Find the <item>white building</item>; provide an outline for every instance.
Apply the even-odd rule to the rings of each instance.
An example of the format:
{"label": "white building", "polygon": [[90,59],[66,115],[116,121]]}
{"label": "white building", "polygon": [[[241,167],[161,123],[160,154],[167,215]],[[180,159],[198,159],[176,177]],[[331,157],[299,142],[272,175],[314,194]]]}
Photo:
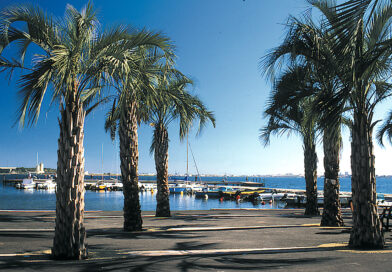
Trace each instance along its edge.
{"label": "white building", "polygon": [[41,163],[37,164],[36,168],[36,172],[37,174],[41,174],[44,173],[44,165],[41,161]]}

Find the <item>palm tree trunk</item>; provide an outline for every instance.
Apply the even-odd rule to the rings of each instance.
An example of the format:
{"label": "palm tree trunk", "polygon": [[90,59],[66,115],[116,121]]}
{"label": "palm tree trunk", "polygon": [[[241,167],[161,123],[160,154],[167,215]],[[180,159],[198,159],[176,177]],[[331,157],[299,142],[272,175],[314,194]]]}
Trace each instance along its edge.
{"label": "palm tree trunk", "polygon": [[321,223],[321,226],[343,226],[343,220],[341,212],[341,205],[339,197],[340,190],[339,173],[339,162],[340,142],[341,144],[340,135],[340,127],[338,126],[334,128],[328,128],[324,130],[323,142],[324,154],[324,167],[325,171],[324,176],[324,206]]}
{"label": "palm tree trunk", "polygon": [[155,163],[157,175],[157,186],[158,190],[156,198],[157,201],[156,214],[157,217],[170,217],[169,189],[168,182],[168,142],[169,142],[167,129],[161,124],[157,124],[155,128],[154,135],[155,152],[154,153]]}
{"label": "palm tree trunk", "polygon": [[368,120],[366,112],[362,113],[354,112],[354,123],[352,131],[351,156],[352,178],[353,219],[353,226],[350,237],[349,246],[357,248],[383,248],[385,243],[380,220],[377,213],[376,198],[376,184],[375,169],[374,165],[375,159],[373,151],[372,129]]}
{"label": "palm tree trunk", "polygon": [[84,184],[84,150],[83,145],[85,112],[80,102],[76,101],[76,95],[71,95],[66,102],[65,110],[61,104],[61,120],[59,120],[60,132],[58,143],[57,181],[56,202],[56,214],[55,231],[52,252],[52,257],[58,259],[80,259],[87,258],[86,239],[86,234],[83,222],[84,218],[84,195],[85,191]]}
{"label": "palm tree trunk", "polygon": [[312,216],[319,215],[317,199],[317,156],[315,148],[315,144],[310,141],[304,143],[304,165],[305,171],[306,191],[307,203],[306,201],[305,215]]}
{"label": "palm tree trunk", "polygon": [[142,221],[140,204],[139,199],[138,176],[138,127],[136,111],[137,111],[137,105],[135,101],[127,102],[126,110],[121,114],[119,130],[120,146],[120,150],[121,172],[123,185],[124,203],[124,231],[136,231],[142,229]]}

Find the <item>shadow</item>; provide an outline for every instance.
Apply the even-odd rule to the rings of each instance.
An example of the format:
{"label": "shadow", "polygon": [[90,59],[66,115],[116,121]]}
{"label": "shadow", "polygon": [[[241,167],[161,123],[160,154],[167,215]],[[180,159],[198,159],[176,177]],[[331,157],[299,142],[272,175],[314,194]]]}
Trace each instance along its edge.
{"label": "shadow", "polygon": [[327,235],[334,235],[345,234],[348,232],[346,231],[340,230],[342,231],[334,232],[330,232],[332,231],[326,232],[328,231],[324,232],[317,232],[314,234]]}
{"label": "shadow", "polygon": [[[290,269],[305,265],[310,266],[318,266],[322,263],[329,261],[336,261],[336,258],[321,256],[308,257],[310,252],[323,252],[336,250],[336,248],[319,248],[312,250],[305,251],[301,250],[295,251],[278,251],[271,253],[257,254],[259,253],[239,254],[211,255],[201,255],[166,256],[152,257],[123,255],[110,253],[105,245],[96,245],[90,249],[104,251],[89,256],[90,258],[86,260],[76,261],[72,260],[68,261],[57,261],[51,260],[49,255],[30,256],[7,258],[0,258],[0,269],[19,270],[23,269],[56,271],[66,268],[67,271],[132,271],[138,272],[147,271],[169,271],[178,270],[182,271],[205,270],[234,271],[244,271],[251,270],[258,271],[270,269]],[[186,248],[209,247],[213,245],[208,244],[186,243],[180,243],[176,246],[183,249]],[[300,256],[296,254],[303,252]]]}
{"label": "shadow", "polygon": [[225,220],[231,220],[234,218],[239,218],[244,219],[248,217],[254,218],[259,217],[266,217],[266,215],[264,214],[256,215],[252,214],[247,216],[242,214],[234,214],[225,212],[225,213],[216,214],[210,215],[212,214],[205,214],[185,215],[177,214],[174,216],[169,219],[171,219],[175,220],[190,221],[211,221],[220,220],[218,221]]}
{"label": "shadow", "polygon": [[326,257],[320,258],[305,258],[285,259],[281,258],[265,259],[254,259],[242,257],[220,257],[218,258],[213,258],[212,262],[205,262],[205,260],[193,261],[184,260],[177,265],[181,271],[187,271],[196,269],[205,270],[209,269],[223,271],[227,271],[252,270],[259,271],[269,269],[283,269],[286,267],[300,265],[316,265],[320,263],[332,260],[333,258]]}
{"label": "shadow", "polygon": [[215,245],[215,249],[217,244],[218,246],[218,243],[208,243],[190,242],[180,242],[175,244],[177,245],[171,249],[176,250],[187,250],[208,249],[212,249]]}
{"label": "shadow", "polygon": [[43,234],[37,234],[35,231],[34,233],[28,232],[19,233],[11,232],[1,232],[0,235],[0,237],[4,237],[11,238],[9,237],[18,238],[30,238],[43,239],[47,239],[51,238],[53,234],[52,232],[48,234],[47,233]]}
{"label": "shadow", "polygon": [[0,217],[0,222],[13,222],[17,223],[28,222],[52,222],[54,221],[53,214],[51,215],[39,214],[41,215],[32,215],[28,214],[24,215],[17,215],[1,214]]}
{"label": "shadow", "polygon": [[200,239],[206,236],[200,236],[194,235],[193,231],[184,231],[178,232],[174,231],[170,232],[160,231],[151,231],[129,232],[123,231],[123,229],[88,229],[87,232],[87,238],[94,237],[99,237],[115,239],[149,239],[153,238],[162,239],[166,238],[169,239]]}
{"label": "shadow", "polygon": [[321,220],[321,215],[317,215],[313,216],[305,215],[302,213],[291,213],[289,214],[279,214],[279,216],[287,218],[320,218]]}

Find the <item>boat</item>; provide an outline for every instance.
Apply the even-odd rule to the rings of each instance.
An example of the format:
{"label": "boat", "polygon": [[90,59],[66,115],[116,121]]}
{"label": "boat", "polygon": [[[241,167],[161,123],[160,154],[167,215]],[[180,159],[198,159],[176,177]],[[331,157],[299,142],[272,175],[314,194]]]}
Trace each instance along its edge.
{"label": "boat", "polygon": [[95,190],[106,190],[106,185],[103,181],[99,181],[97,182],[96,183],[96,184],[92,186],[92,189]]}
{"label": "boat", "polygon": [[143,183],[139,181],[138,183],[139,189],[139,191],[152,191],[157,190],[157,184],[152,182],[143,182]]}
{"label": "boat", "polygon": [[57,183],[52,180],[53,179],[50,179],[46,180],[43,184],[43,189],[48,190],[55,190],[57,186]]}
{"label": "boat", "polygon": [[169,182],[169,189],[170,193],[175,193],[173,194],[182,193],[189,193],[200,192],[204,188],[204,184],[202,184],[192,181],[188,181],[188,177],[185,177],[185,179],[174,179],[175,182]]}
{"label": "boat", "polygon": [[209,187],[204,187],[203,190],[195,193],[195,197],[198,198],[218,198],[223,197],[225,193],[233,192],[234,193],[237,191],[232,188],[233,187],[227,186],[222,186],[213,188]]}
{"label": "boat", "polygon": [[[283,199],[286,203],[287,206],[302,206],[306,205],[307,199],[308,198],[304,195],[298,194],[293,194]],[[342,206],[348,206],[352,199],[351,194],[345,193],[339,195],[340,202]],[[324,204],[324,198],[323,194],[319,194],[317,198],[317,202],[320,207]]]}
{"label": "boat", "polygon": [[123,186],[122,182],[120,182],[117,180],[116,180],[112,182],[108,182],[103,185],[105,185],[107,190],[116,191],[121,191],[123,190]]}
{"label": "boat", "polygon": [[25,178],[27,179],[23,179],[22,183],[20,185],[20,189],[35,189],[36,187],[36,182],[32,179],[34,178]]}
{"label": "boat", "polygon": [[[194,193],[201,192],[205,186],[205,185],[201,183],[200,175],[198,169],[194,155],[192,149],[188,140],[188,133],[187,136],[187,156],[186,173],[185,178],[171,177],[170,176],[169,183],[169,191],[171,194],[186,193]],[[192,155],[192,156],[198,175],[196,176],[194,181],[190,181],[189,179],[189,175],[188,146],[190,150]]]}
{"label": "boat", "polygon": [[36,183],[36,187],[37,189],[52,190],[56,189],[57,184],[52,179],[48,179],[44,181],[40,181]]}

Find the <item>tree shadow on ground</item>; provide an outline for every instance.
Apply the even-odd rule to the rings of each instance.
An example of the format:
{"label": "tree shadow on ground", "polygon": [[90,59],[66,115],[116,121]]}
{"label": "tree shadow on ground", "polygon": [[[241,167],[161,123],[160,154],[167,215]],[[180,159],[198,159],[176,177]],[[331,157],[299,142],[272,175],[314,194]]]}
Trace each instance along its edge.
{"label": "tree shadow on ground", "polygon": [[343,234],[347,235],[347,234],[349,230],[345,229],[336,229],[338,230],[327,231],[315,232],[315,234],[324,235],[338,235]]}
{"label": "tree shadow on ground", "polygon": [[26,222],[52,222],[55,220],[54,219],[53,215],[27,215],[21,216],[15,215],[1,214],[0,217],[0,222],[8,222],[6,223],[15,222],[19,223]]}
{"label": "tree shadow on ground", "polygon": [[41,234],[34,232],[35,233],[27,232],[20,233],[10,232],[1,232],[0,235],[0,237],[13,238],[27,238],[46,239],[50,239],[52,238],[52,234],[51,231],[48,235],[48,233]]}
{"label": "tree shadow on ground", "polygon": [[204,249],[202,250],[215,248],[219,244],[217,243],[209,243],[191,242],[179,242],[171,249],[176,250],[191,250]]}
{"label": "tree shadow on ground", "polygon": [[221,213],[217,214],[197,214],[187,215],[177,214],[171,217],[170,219],[187,221],[215,221],[220,220],[218,221],[225,220],[231,220],[234,218],[239,218],[244,219],[248,217],[255,218],[261,217],[265,217],[268,215],[256,215],[252,214],[247,216],[242,214]]}
{"label": "tree shadow on ground", "polygon": [[99,269],[107,271],[114,271],[121,270],[138,272],[149,271],[184,271],[184,272],[197,270],[228,271],[258,271],[276,269],[287,269],[290,267],[304,265],[317,265],[317,264],[333,260],[335,258],[325,257],[285,258],[263,258],[262,256],[254,258],[231,256],[205,256],[201,257],[189,256],[176,256],[174,257],[154,257],[146,258],[148,257],[133,259],[135,258],[127,258],[114,260],[86,265],[82,271],[94,271]]}
{"label": "tree shadow on ground", "polygon": [[305,213],[292,213],[288,214],[286,213],[284,214],[280,214],[277,216],[288,218],[314,218],[318,219],[317,218],[321,219],[321,215],[312,216],[306,215],[303,214]]}
{"label": "tree shadow on ground", "polygon": [[87,238],[97,236],[105,238],[116,239],[175,239],[200,239],[206,236],[200,236],[194,235],[194,233],[190,231],[183,231],[179,232],[173,231],[168,232],[162,231],[149,231],[131,232],[127,232],[122,229],[117,229],[112,228],[108,229],[91,229],[87,230]]}
{"label": "tree shadow on ground", "polygon": [[[252,270],[257,271],[277,269],[291,269],[294,267],[300,269],[301,266],[307,265],[318,266],[325,262],[336,261],[336,257],[331,257],[317,256],[309,257],[301,251],[293,251],[290,253],[277,251],[275,254],[250,254],[198,255],[166,256],[152,257],[129,255],[126,252],[122,253],[115,249],[108,250],[106,245],[101,244],[89,248],[92,250],[98,250],[97,254],[91,254],[89,259],[80,261],[56,261],[50,260],[49,255],[42,255],[26,257],[0,258],[0,269],[21,270],[26,269],[30,270],[51,271],[123,271],[168,271],[179,270],[184,272],[198,270],[240,271],[245,271]],[[196,243],[180,243],[175,246],[180,250],[193,249],[200,247],[206,248],[215,246],[212,244],[200,244]],[[320,248],[311,251],[334,251],[335,249]]]}

